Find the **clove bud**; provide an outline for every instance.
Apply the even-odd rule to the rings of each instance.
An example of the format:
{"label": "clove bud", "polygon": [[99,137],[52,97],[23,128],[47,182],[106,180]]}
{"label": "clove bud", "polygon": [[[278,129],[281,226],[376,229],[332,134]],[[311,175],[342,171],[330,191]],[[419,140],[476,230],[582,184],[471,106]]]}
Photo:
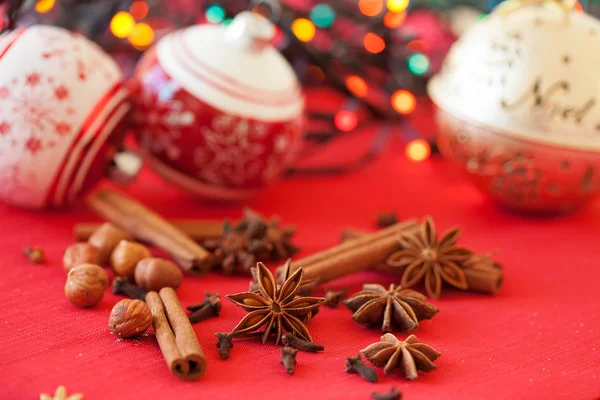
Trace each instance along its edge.
{"label": "clove bud", "polygon": [[218,332],[214,334],[218,339],[217,346],[219,349],[220,358],[224,359],[228,359],[230,356],[230,350],[233,346],[232,338],[233,336],[231,334],[223,332]]}
{"label": "clove bud", "polygon": [[281,350],[282,358],[280,362],[286,370],[288,374],[293,375],[295,371],[296,360],[295,358],[298,350],[287,347],[283,347]]}
{"label": "clove bud", "polygon": [[291,333],[287,333],[282,336],[282,342],[285,346],[289,346],[305,352],[315,352],[324,350],[324,346],[307,341],[297,337]]}
{"label": "clove bud", "polygon": [[402,397],[402,393],[398,391],[395,387],[392,387],[391,391],[387,393],[383,393],[372,392],[371,394],[371,398],[375,400],[400,400]]}
{"label": "clove bud", "polygon": [[341,300],[345,297],[349,290],[345,288],[339,291],[327,290],[325,296],[325,301],[324,305],[330,308],[337,308]]}
{"label": "clove bud", "polygon": [[144,301],[147,293],[144,289],[138,287],[128,282],[127,278],[122,277],[118,276],[113,279],[112,284],[112,293],[116,295],[122,295],[128,297],[132,299],[138,299]]}
{"label": "clove bud", "polygon": [[363,363],[360,354],[357,354],[357,356],[348,358],[346,360],[346,372],[351,373],[356,373],[364,379],[370,382],[375,383],[378,379],[376,371]]}
{"label": "clove bud", "polygon": [[397,214],[394,212],[382,212],[377,214],[376,219],[376,225],[380,228],[386,228],[395,224],[399,222]]}
{"label": "clove bud", "polygon": [[189,315],[189,319],[192,324],[200,322],[205,320],[210,317],[215,316],[219,316],[222,306],[221,300],[219,294],[207,292],[205,295],[205,300],[201,303],[187,307],[188,311],[189,310],[193,312]]}
{"label": "clove bud", "polygon": [[25,254],[28,258],[31,264],[44,264],[46,260],[45,259],[45,253],[43,248],[39,247],[26,247],[23,249]]}

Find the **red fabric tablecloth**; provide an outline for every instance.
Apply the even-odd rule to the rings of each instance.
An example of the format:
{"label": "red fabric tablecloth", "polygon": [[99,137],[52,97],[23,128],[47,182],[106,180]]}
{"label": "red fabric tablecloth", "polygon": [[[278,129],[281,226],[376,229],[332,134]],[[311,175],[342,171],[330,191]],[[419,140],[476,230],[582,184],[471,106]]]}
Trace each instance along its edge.
{"label": "red fabric tablecloth", "polygon": [[[219,359],[214,332],[231,330],[245,313],[225,300],[221,317],[205,321],[194,327],[208,359],[208,371],[200,382],[183,382],[170,375],[153,335],[134,341],[118,342],[107,330],[110,308],[120,299],[108,291],[98,308],[81,311],[67,302],[63,294],[65,275],[61,263],[62,253],[72,240],[72,224],[95,219],[82,205],[72,212],[32,213],[0,205],[0,372],[0,399],[36,399],[40,393],[53,393],[58,385],[65,385],[69,393],[82,392],[86,399],[367,399],[372,391],[387,392],[393,385],[404,393],[404,399],[593,399],[600,396],[600,313],[599,268],[600,202],[596,202],[575,214],[551,219],[516,215],[497,208],[459,176],[442,158],[414,164],[404,158],[401,143],[392,142],[378,160],[356,173],[335,177],[288,179],[273,185],[248,205],[267,215],[278,213],[284,222],[299,226],[295,241],[304,248],[300,257],[336,244],[343,226],[371,229],[374,215],[381,210],[395,210],[403,217],[433,216],[440,230],[460,223],[464,228],[462,243],[480,252],[498,250],[497,258],[505,267],[505,285],[496,297],[445,289],[440,300],[432,302],[442,311],[430,321],[423,321],[414,333],[423,341],[441,352],[437,370],[411,382],[399,376],[385,376],[379,368],[380,382],[373,385],[345,372],[344,360],[380,337],[381,333],[356,324],[347,309],[324,309],[309,325],[311,335],[327,349],[319,354],[299,353],[296,374],[289,377],[279,363],[280,351],[275,345],[249,341],[236,343],[229,361]],[[221,218],[241,216],[242,204],[217,205],[199,201],[169,187],[146,170],[128,191],[167,217]],[[185,306],[201,300],[205,291],[215,291],[223,295],[247,290],[247,277],[227,278],[215,273],[204,277],[186,278],[178,293]],[[400,280],[385,274],[365,272],[331,283],[332,288],[348,287],[353,294],[365,283],[378,282],[386,285]],[[29,265],[22,253],[23,245],[41,244],[47,252],[48,265]],[[332,148],[328,157],[341,157],[342,148]]]}

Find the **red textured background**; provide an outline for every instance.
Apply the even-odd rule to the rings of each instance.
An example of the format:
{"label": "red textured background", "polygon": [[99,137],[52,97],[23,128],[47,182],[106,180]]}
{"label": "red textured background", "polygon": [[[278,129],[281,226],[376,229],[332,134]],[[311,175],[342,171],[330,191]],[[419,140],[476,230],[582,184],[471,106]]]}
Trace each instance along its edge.
{"label": "red textured background", "polygon": [[[573,215],[551,218],[516,215],[496,207],[459,176],[442,158],[422,163],[411,163],[404,158],[402,141],[393,140],[378,160],[356,173],[338,177],[294,178],[275,184],[248,205],[265,214],[279,214],[285,223],[298,225],[295,241],[305,249],[300,257],[336,244],[343,226],[372,229],[373,215],[382,210],[395,210],[403,217],[433,216],[440,230],[459,223],[465,228],[462,243],[480,252],[498,250],[497,259],[505,265],[505,285],[496,297],[445,289],[441,300],[432,302],[442,311],[430,321],[423,321],[414,334],[443,354],[437,361],[438,369],[411,382],[399,376],[385,376],[379,368],[380,383],[371,384],[344,372],[344,360],[378,339],[381,333],[356,324],[346,309],[325,309],[307,326],[316,342],[324,344],[327,350],[318,354],[299,353],[296,374],[289,377],[279,363],[279,348],[250,341],[236,343],[230,360],[224,361],[218,357],[214,332],[231,330],[245,313],[225,300],[221,317],[194,326],[208,359],[208,370],[201,382],[183,382],[170,375],[153,336],[137,341],[117,342],[106,327],[111,307],[120,299],[108,292],[97,309],[79,310],[68,303],[63,294],[65,274],[61,265],[62,252],[72,241],[71,230],[74,223],[96,219],[82,206],[71,212],[31,213],[0,205],[0,399],[37,399],[40,393],[53,393],[58,385],[65,385],[69,393],[83,392],[86,399],[368,399],[372,391],[387,392],[393,385],[404,393],[404,399],[594,399],[600,396],[600,318],[599,269],[600,201]],[[147,170],[128,191],[167,217],[183,218],[239,218],[242,205],[216,205],[197,201],[159,181]],[[212,275],[186,279],[178,292],[184,306],[202,300],[205,291],[217,291],[222,295],[247,290],[248,279]],[[389,275],[366,272],[334,282],[329,287],[358,291],[363,283],[379,282],[386,285],[399,280]],[[23,245],[43,245],[49,258],[47,265],[29,265],[22,254]],[[369,137],[369,126],[356,139],[330,149],[329,159],[340,159]]]}

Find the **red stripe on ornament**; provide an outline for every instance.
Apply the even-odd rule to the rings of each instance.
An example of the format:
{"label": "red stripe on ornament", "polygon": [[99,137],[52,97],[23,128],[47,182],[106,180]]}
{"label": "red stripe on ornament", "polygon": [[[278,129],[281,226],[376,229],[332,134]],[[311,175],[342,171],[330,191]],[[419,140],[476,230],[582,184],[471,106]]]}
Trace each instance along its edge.
{"label": "red stripe on ornament", "polygon": [[0,50],[0,60],[5,56],[8,51],[14,44],[24,33],[27,30],[22,28],[23,29],[19,29],[9,41],[7,45],[4,49]]}
{"label": "red stripe on ornament", "polygon": [[[116,84],[103,95],[90,112],[84,121],[77,135],[71,144],[69,150],[64,154],[66,155],[59,168],[46,196],[46,204],[50,205],[55,195],[62,176],[65,172],[66,167],[69,160],[68,156],[85,136],[90,128],[103,112],[108,104],[115,95],[121,90],[123,85],[121,82]],[[90,138],[90,143],[94,141],[106,122],[104,121],[96,130],[92,138]],[[54,206],[60,206],[64,204],[64,195],[60,200],[56,199],[53,203]],[[75,165],[78,165],[81,160],[85,155],[87,151],[82,151]],[[65,187],[68,188],[75,176],[75,172],[73,172],[69,178],[69,184]],[[114,105],[112,112],[119,107],[123,101]],[[67,193],[65,189],[62,193]],[[72,170],[76,171],[76,167]]]}
{"label": "red stripe on ornament", "polygon": [[298,103],[300,99],[295,99],[291,98],[274,100],[266,100],[261,97],[253,97],[236,91],[224,86],[204,75],[187,63],[186,58],[174,49],[180,46],[173,46],[173,53],[176,58],[184,69],[188,71],[192,75],[199,80],[212,87],[237,99],[249,101],[256,104],[272,106],[293,105]]}
{"label": "red stripe on ornament", "polygon": [[283,90],[273,91],[266,90],[248,85],[230,76],[223,73],[202,60],[195,55],[188,45],[186,38],[181,31],[178,34],[180,37],[178,41],[181,45],[187,57],[201,68],[230,84],[247,92],[250,92],[259,96],[262,98],[267,98],[274,100],[281,101],[282,98],[290,98],[294,95],[298,95],[299,89],[297,85]]}

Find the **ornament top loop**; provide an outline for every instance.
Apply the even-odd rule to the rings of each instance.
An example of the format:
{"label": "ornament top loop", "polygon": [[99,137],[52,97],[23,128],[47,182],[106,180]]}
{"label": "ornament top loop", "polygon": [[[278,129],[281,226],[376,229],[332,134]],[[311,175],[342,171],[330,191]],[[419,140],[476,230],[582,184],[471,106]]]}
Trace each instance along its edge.
{"label": "ornament top loop", "polygon": [[254,51],[260,51],[267,47],[275,35],[275,29],[272,23],[263,16],[252,12],[244,11],[236,16],[227,28],[225,36],[228,41],[241,47],[247,48]]}
{"label": "ornament top loop", "polygon": [[497,6],[497,11],[501,14],[505,16],[517,10],[527,6],[536,4],[565,14],[565,20],[567,20],[570,14],[575,8],[576,0],[507,0]]}

